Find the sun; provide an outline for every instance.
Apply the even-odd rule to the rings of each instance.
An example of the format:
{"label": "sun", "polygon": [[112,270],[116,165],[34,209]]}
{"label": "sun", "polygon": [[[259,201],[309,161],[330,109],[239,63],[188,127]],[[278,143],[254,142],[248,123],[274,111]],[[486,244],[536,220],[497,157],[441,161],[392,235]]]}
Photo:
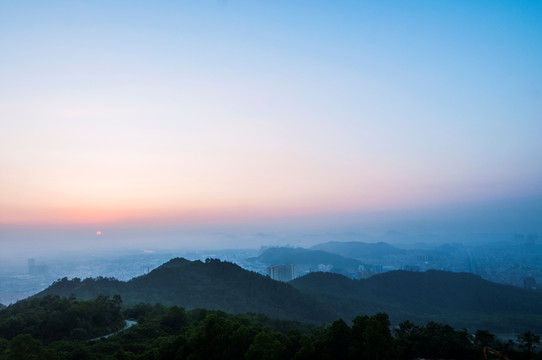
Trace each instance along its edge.
{"label": "sun", "polygon": [[99,236],[101,236],[102,233],[99,229],[97,232],[96,230],[96,235]]}

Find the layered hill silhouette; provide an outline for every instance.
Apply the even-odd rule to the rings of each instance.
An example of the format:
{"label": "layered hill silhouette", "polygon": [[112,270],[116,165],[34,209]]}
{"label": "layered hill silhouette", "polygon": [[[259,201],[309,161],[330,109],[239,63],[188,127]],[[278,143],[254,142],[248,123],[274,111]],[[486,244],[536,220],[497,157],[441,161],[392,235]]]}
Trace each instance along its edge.
{"label": "layered hill silhouette", "polygon": [[542,294],[536,292],[490,282],[472,274],[431,271],[423,273],[395,271],[375,276],[365,280],[352,280],[338,274],[326,273],[312,273],[288,283],[281,283],[259,274],[245,270],[234,264],[217,260],[193,261],[176,257],[149,273],[126,282],[106,278],[69,280],[65,278],[56,282],[36,296],[55,294],[68,297],[72,295],[82,299],[94,299],[98,294],[111,295],[120,294],[126,304],[135,304],[141,302],[180,306],[190,309],[197,308],[218,309],[233,313],[262,313],[275,318],[312,322],[326,322],[341,318],[348,321],[359,315],[387,312],[394,324],[406,320],[423,323],[431,320],[449,324],[458,328],[487,329],[495,332],[508,333],[530,330],[542,332]]}
{"label": "layered hill silhouette", "polygon": [[261,253],[258,257],[248,259],[246,260],[263,263],[267,265],[280,264],[295,264],[299,267],[302,266],[315,269],[320,265],[331,265],[333,272],[346,274],[347,273],[355,273],[359,266],[364,264],[361,261],[320,250],[311,250],[303,248],[277,247],[267,249]]}
{"label": "layered hill silhouette", "polygon": [[426,272],[393,271],[362,280],[352,280],[338,274],[326,273],[312,273],[292,281],[291,285],[324,301],[334,308],[340,308],[343,316],[349,319],[363,308],[373,312],[381,311],[386,312],[397,322],[408,320],[420,322],[435,321],[446,323],[459,328],[490,329],[503,333],[529,329],[542,330],[542,294],[512,286],[502,285],[485,280],[476,275],[465,273],[455,273],[444,271],[431,270]]}
{"label": "layered hill silhouette", "polygon": [[384,242],[370,243],[356,241],[348,242],[331,241],[312,246],[310,249],[315,250],[324,251],[328,253],[334,254],[364,262],[374,262],[374,260],[382,260],[389,257],[421,255],[440,256],[448,256],[459,251],[463,250],[461,246],[456,244],[446,244],[430,249],[402,249]]}
{"label": "layered hill silhouette", "polygon": [[126,282],[109,278],[61,280],[56,282],[36,296],[43,296],[53,294],[68,297],[72,295],[82,299],[93,299],[99,294],[112,296],[118,293],[126,304],[136,304],[142,302],[154,304],[159,303],[167,306],[178,305],[188,309],[201,308],[221,310],[233,313],[263,313],[271,317],[310,322],[324,322],[334,320],[337,316],[332,308],[322,303],[315,297],[307,295],[287,284],[275,281],[265,276],[241,268],[237,265],[215,259],[208,259],[204,262],[187,260],[183,258],[174,258],[149,273]]}
{"label": "layered hill silhouette", "polygon": [[406,251],[383,242],[373,243],[367,243],[355,241],[351,242],[342,242],[332,241],[330,242],[322,243],[311,247],[312,250],[318,250],[360,260],[371,259],[381,259],[385,256],[402,254],[406,253]]}

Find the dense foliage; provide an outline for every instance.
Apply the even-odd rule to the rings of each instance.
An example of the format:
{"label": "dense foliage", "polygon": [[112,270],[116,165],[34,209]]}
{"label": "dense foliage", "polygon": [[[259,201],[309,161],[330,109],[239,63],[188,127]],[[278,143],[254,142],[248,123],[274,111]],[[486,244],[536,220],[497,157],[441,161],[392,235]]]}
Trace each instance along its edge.
{"label": "dense foliage", "polygon": [[124,326],[124,321],[121,312],[122,299],[118,295],[111,298],[101,295],[92,301],[80,301],[73,298],[61,298],[57,296],[48,296],[41,298],[34,298],[20,301],[0,311],[0,338],[12,339],[21,334],[27,334],[46,343],[61,339],[85,339],[118,330]]}
{"label": "dense foliage", "polygon": [[[213,359],[323,359],[413,359],[417,358],[462,359],[481,359],[483,348],[489,346],[515,359],[542,359],[542,353],[537,353],[536,345],[540,340],[533,332],[526,332],[520,336],[518,345],[498,341],[494,335],[485,330],[470,334],[464,330],[458,331],[447,325],[431,322],[423,326],[417,326],[410,322],[404,322],[392,330],[387,314],[381,313],[370,316],[358,316],[348,323],[340,319],[324,326],[309,325],[291,321],[275,320],[257,314],[233,315],[218,311],[199,309],[188,311],[177,306],[167,307],[160,305],[137,304],[124,310],[124,316],[137,320],[138,324],[106,339],[92,340],[75,336],[61,327],[46,327],[47,333],[32,333],[34,324],[39,324],[48,319],[39,311],[56,308],[56,317],[64,318],[73,313],[73,308],[82,305],[87,306],[89,314],[96,315],[96,310],[105,303],[109,304],[106,308],[117,307],[119,299],[100,298],[90,302],[83,302],[55,297],[49,297],[16,304],[0,311],[0,317],[4,319],[15,316],[26,319],[26,325],[17,336],[5,337],[4,332],[0,338],[0,360],[25,359],[69,360],[120,359],[128,360]],[[96,323],[96,328],[87,327],[87,335],[104,329],[104,323]],[[110,329],[116,328],[117,318],[110,316]],[[4,331],[14,336],[15,330],[4,327]]]}

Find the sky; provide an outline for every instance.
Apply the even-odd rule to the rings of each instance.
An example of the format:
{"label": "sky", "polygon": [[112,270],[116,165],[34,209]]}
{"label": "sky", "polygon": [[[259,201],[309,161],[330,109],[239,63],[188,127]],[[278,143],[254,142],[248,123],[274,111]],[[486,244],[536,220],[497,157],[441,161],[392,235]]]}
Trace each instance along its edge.
{"label": "sky", "polygon": [[121,232],[106,241],[128,244],[135,228],[153,237],[175,238],[177,229],[246,227],[257,232],[260,225],[279,232],[281,223],[309,228],[325,222],[339,231],[360,221],[394,214],[393,220],[487,204],[528,201],[522,208],[530,222],[517,222],[502,231],[541,231],[542,177],[542,3],[538,1],[234,1],[0,1],[0,242],[8,248],[21,239],[67,238],[74,243]]}

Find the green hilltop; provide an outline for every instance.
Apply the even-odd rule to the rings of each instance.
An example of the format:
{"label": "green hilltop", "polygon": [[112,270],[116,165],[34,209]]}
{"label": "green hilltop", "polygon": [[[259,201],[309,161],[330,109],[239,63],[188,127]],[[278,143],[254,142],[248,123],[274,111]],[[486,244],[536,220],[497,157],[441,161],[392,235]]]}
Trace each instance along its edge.
{"label": "green hilltop", "polygon": [[352,280],[341,275],[329,273],[312,273],[287,283],[278,282],[257,273],[245,270],[234,264],[210,258],[204,262],[175,258],[149,273],[125,282],[109,278],[60,280],[35,296],[56,295],[91,300],[102,294],[108,296],[120,295],[126,304],[144,303],[182,306],[187,309],[203,308],[226,311],[232,313],[262,313],[273,318],[318,323],[323,323],[339,318],[348,320],[360,315],[371,315],[380,312],[389,313],[392,324],[407,320],[420,324],[430,320],[447,323],[459,328],[486,329],[501,333],[509,333],[529,330],[542,331],[542,294],[536,292],[490,282],[472,274],[437,271],[418,272],[393,271],[363,280]]}
{"label": "green hilltop", "polygon": [[278,282],[257,273],[245,270],[234,264],[214,259],[208,259],[204,262],[176,258],[167,262],[149,273],[126,282],[108,278],[59,280],[36,296],[52,295],[69,296],[73,294],[78,298],[90,300],[101,294],[111,296],[119,294],[126,304],[145,303],[182,306],[187,309],[202,308],[227,311],[233,313],[262,313],[275,318],[314,322],[325,322],[334,319],[337,315],[332,308],[320,302],[318,298],[309,295],[285,283]]}

